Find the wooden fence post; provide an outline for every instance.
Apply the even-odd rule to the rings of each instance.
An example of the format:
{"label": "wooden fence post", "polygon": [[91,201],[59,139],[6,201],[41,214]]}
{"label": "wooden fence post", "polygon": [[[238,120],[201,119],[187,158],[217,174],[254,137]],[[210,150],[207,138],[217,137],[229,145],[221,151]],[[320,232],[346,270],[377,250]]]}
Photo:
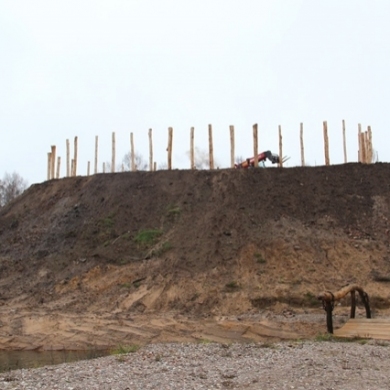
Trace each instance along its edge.
{"label": "wooden fence post", "polygon": [[300,123],[300,138],[301,156],[301,166],[305,166],[304,150],[303,133],[303,123]]}
{"label": "wooden fence post", "polygon": [[232,125],[231,124],[229,128],[230,130],[230,137],[231,153],[230,158],[231,156],[231,168],[234,168],[235,166],[235,143],[234,126]]}
{"label": "wooden fence post", "polygon": [[114,173],[115,171],[115,166],[116,158],[115,154],[116,150],[115,139],[115,132],[112,132],[112,155],[111,168],[111,172]]}
{"label": "wooden fence post", "polygon": [[77,174],[77,166],[78,148],[78,139],[77,135],[74,139],[74,157],[73,172],[73,176],[76,176]]}
{"label": "wooden fence post", "polygon": [[57,158],[57,165],[56,178],[59,179],[60,177],[60,172],[61,158],[59,155]]}
{"label": "wooden fence post", "polygon": [[208,125],[209,141],[209,169],[212,170],[214,169],[214,164],[213,147],[213,142],[212,129],[212,125],[210,124]]}
{"label": "wooden fence post", "polygon": [[87,164],[87,176],[90,176],[90,161],[88,161]]}
{"label": "wooden fence post", "polygon": [[279,167],[283,167],[283,155],[282,138],[282,134],[281,125],[278,126],[279,134]]}
{"label": "wooden fence post", "polygon": [[327,122],[328,121],[324,121],[323,124],[324,140],[325,158],[325,165],[330,165],[329,154],[328,134]]}
{"label": "wooden fence post", "polygon": [[168,170],[171,170],[172,168],[172,147],[173,133],[173,129],[174,128],[170,127],[168,129],[168,146],[167,150],[168,154]]}
{"label": "wooden fence post", "polygon": [[71,175],[70,166],[70,143],[68,138],[66,141],[66,177],[69,177]]}
{"label": "wooden fence post", "polygon": [[131,170],[132,172],[136,171],[135,162],[134,144],[133,134],[131,131],[130,136],[130,142],[131,152],[130,150],[131,156],[130,155],[131,160]]}
{"label": "wooden fence post", "polygon": [[94,173],[97,174],[98,170],[98,136],[95,136],[95,151],[94,168]]}
{"label": "wooden fence post", "polygon": [[152,171],[153,171],[153,151],[152,134],[152,129],[149,129],[149,170]]}
{"label": "wooden fence post", "polygon": [[358,127],[358,162],[362,163],[362,142],[361,133],[362,133],[361,129],[361,125],[359,122]]}
{"label": "wooden fence post", "polygon": [[344,159],[344,163],[347,163],[347,154],[346,139],[346,135],[345,120],[342,120],[342,124],[343,138],[343,145]]}
{"label": "wooden fence post", "polygon": [[255,124],[253,126],[253,146],[254,162],[254,166],[255,168],[258,167],[258,126],[259,125]]}
{"label": "wooden fence post", "polygon": [[53,145],[51,147],[51,179],[54,179],[55,177],[55,169],[56,151],[56,147],[57,146]]}
{"label": "wooden fence post", "polygon": [[47,169],[47,180],[50,180],[51,178],[51,166],[52,168],[51,159],[51,152],[48,152]]}
{"label": "wooden fence post", "polygon": [[373,161],[373,156],[372,139],[372,135],[371,126],[368,126],[367,134],[368,144],[368,163],[372,163]]}
{"label": "wooden fence post", "polygon": [[71,176],[74,176],[73,172],[74,174],[74,167],[75,161],[73,158],[71,161]]}
{"label": "wooden fence post", "polygon": [[196,168],[195,165],[195,159],[194,142],[194,127],[191,127],[190,132],[190,165],[192,170]]}
{"label": "wooden fence post", "polygon": [[362,163],[366,163],[366,148],[365,137],[365,133],[361,131],[360,136],[361,141],[360,139],[361,148],[360,155],[361,161]]}

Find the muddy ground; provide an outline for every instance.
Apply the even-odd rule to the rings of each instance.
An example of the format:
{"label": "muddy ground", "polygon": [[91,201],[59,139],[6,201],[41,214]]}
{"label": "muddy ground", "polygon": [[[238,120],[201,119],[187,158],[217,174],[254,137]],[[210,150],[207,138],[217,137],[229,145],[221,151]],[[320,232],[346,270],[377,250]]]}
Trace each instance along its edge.
{"label": "muddy ground", "polygon": [[[129,172],[52,180],[31,186],[22,196],[0,210],[0,349],[81,349],[153,342],[211,340],[224,342],[275,339],[311,338],[326,331],[325,313],[315,295],[324,290],[335,291],[350,283],[359,283],[369,294],[374,316],[388,316],[390,312],[390,164],[378,163],[373,165],[349,164],[328,167],[278,168],[244,170]],[[335,327],[341,326],[348,317],[350,300],[344,299],[335,310]]]}

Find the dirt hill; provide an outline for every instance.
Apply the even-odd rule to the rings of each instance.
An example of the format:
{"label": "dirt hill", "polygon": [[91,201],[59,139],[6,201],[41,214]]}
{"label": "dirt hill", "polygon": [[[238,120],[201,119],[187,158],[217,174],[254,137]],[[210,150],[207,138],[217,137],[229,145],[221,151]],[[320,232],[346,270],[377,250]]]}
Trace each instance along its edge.
{"label": "dirt hill", "polygon": [[[349,283],[358,282],[369,293],[374,311],[389,310],[390,282],[390,164],[350,164],[326,167],[239,170],[130,172],[53,180],[31,186],[25,193],[0,211],[0,348],[43,348],[65,346],[91,344],[117,344],[123,340],[154,340],[187,339],[186,330],[191,322],[191,338],[201,338],[205,327],[197,328],[202,322],[237,317],[241,320],[262,313],[289,316],[322,312],[315,295],[324,290],[336,290]],[[301,328],[291,325],[285,329],[299,332]],[[349,312],[344,306],[340,311]]]}

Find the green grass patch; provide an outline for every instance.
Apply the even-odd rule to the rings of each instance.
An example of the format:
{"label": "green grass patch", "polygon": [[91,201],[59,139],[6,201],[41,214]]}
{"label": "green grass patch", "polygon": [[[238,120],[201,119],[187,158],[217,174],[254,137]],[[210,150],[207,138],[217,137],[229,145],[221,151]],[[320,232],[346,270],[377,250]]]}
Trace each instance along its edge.
{"label": "green grass patch", "polygon": [[162,231],[157,229],[146,229],[136,233],[138,234],[134,237],[134,241],[139,245],[147,247],[148,246],[152,245],[156,242],[158,237],[162,236]]}
{"label": "green grass patch", "polygon": [[110,214],[110,215],[100,220],[99,223],[100,226],[107,229],[111,229],[114,225],[115,223],[114,219],[114,215],[112,214]]}

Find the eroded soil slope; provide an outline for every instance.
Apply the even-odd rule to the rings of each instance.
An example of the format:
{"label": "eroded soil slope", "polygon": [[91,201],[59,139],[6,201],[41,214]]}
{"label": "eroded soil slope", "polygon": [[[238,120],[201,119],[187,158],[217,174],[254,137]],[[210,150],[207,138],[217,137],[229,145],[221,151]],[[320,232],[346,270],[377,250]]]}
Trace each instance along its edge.
{"label": "eroded soil slope", "polygon": [[[71,346],[72,341],[81,347],[87,344],[118,344],[123,339],[159,340],[188,338],[186,331],[191,323],[191,339],[201,338],[205,327],[198,328],[202,322],[240,317],[241,324],[247,318],[266,312],[270,315],[322,313],[315,295],[325,289],[333,291],[351,282],[360,283],[369,293],[374,312],[386,311],[390,304],[390,249],[389,244],[390,164],[347,164],[338,166],[279,169],[192,171],[129,172],[54,180],[31,186],[23,195],[0,211],[0,347],[41,348],[50,346]],[[291,326],[285,330],[302,332],[299,326]],[[235,327],[237,323],[224,326],[224,333]],[[133,333],[127,334],[133,321]],[[347,306],[336,310],[348,312]]]}

